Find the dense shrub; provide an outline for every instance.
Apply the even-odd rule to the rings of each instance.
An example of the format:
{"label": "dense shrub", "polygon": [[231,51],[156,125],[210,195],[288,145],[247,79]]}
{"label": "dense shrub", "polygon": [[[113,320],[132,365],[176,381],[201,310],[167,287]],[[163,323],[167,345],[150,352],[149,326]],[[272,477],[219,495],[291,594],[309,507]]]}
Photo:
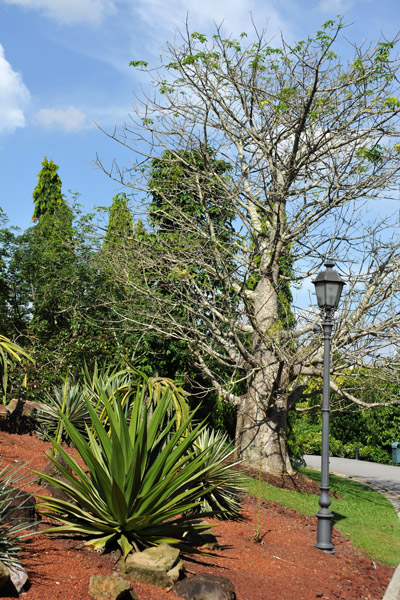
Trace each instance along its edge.
{"label": "dense shrub", "polygon": [[[171,418],[172,391],[168,386],[160,390],[160,396],[155,404],[148,402],[147,385],[139,385],[130,411],[125,411],[117,394],[102,400],[107,416],[101,420],[89,400],[84,399],[92,421],[91,428],[87,428],[88,442],[64,415],[62,421],[69,436],[85,464],[84,470],[55,440],[52,444],[71,468],[72,473],[52,458],[56,467],[69,482],[65,484],[54,477],[41,474],[42,478],[66,492],[72,502],[44,497],[40,507],[45,515],[56,519],[62,524],[48,530],[49,533],[78,533],[86,535],[89,543],[99,548],[118,543],[125,557],[131,550],[166,542],[179,544],[184,533],[194,528],[201,529],[206,527],[200,523],[193,523],[193,512],[204,516],[210,514],[202,509],[202,502],[222,483],[227,480],[226,468],[224,477],[217,482],[213,461],[209,461],[219,443],[218,439],[211,441],[209,446],[203,449],[193,447],[206,427],[201,424],[195,425],[193,412],[178,424],[179,410]],[[225,510],[223,504],[212,509]]]}

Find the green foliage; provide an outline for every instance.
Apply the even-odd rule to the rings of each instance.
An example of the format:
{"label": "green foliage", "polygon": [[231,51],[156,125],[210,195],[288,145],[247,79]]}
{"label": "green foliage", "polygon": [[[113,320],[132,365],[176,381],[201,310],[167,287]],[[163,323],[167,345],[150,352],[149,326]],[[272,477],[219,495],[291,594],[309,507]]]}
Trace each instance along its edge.
{"label": "green foliage", "polygon": [[[359,455],[362,460],[389,464],[391,460],[391,443],[399,439],[400,415],[400,406],[376,406],[372,408],[355,407],[353,403],[342,399],[331,392],[330,445],[332,455],[349,458],[355,458],[355,447],[359,446]],[[299,413],[292,411],[290,415],[287,442],[290,455],[296,460],[305,454],[319,454],[321,450],[321,434],[322,424],[320,407],[316,406],[311,412]],[[363,401],[371,404],[384,401],[386,397],[395,397],[398,393],[397,384],[391,382],[382,369],[372,370],[363,368],[338,378],[337,383],[343,388],[360,397]],[[314,378],[308,384],[304,394],[309,397],[299,404],[299,408],[311,407],[321,402],[321,383]]]}
{"label": "green foliage", "polygon": [[5,404],[8,381],[10,363],[15,360],[21,363],[22,356],[31,361],[33,360],[23,348],[6,337],[0,334],[0,375],[3,398],[3,402]]}
{"label": "green foliage", "polygon": [[52,395],[49,394],[45,397],[41,407],[36,414],[35,419],[39,426],[42,436],[46,438],[49,436],[55,438],[59,443],[63,442],[70,443],[71,441],[66,430],[63,425],[62,415],[65,415],[74,426],[82,435],[86,435],[86,425],[91,423],[89,412],[83,398],[84,393],[82,387],[77,383],[73,384],[67,379],[61,388],[54,387]]}
{"label": "green foliage", "polygon": [[84,470],[53,440],[53,445],[72,469],[71,474],[54,460],[57,469],[67,478],[68,483],[63,483],[53,477],[40,475],[45,479],[66,492],[77,504],[51,498],[42,498],[41,508],[44,515],[53,517],[64,524],[50,529],[49,533],[80,533],[88,536],[87,543],[99,548],[118,542],[125,557],[131,550],[164,542],[178,544],[184,532],[193,527],[190,514],[199,507],[202,496],[211,492],[211,487],[202,488],[202,482],[213,465],[205,465],[212,446],[196,456],[190,449],[205,426],[198,425],[189,431],[193,418],[193,414],[174,430],[176,417],[166,420],[171,400],[171,391],[167,390],[151,413],[146,402],[145,386],[138,387],[128,426],[125,414],[119,400],[104,401],[109,425],[105,428],[90,403],[86,401],[92,420],[92,430],[88,429],[88,441],[78,432],[64,415],[63,420],[65,428],[85,464]]}
{"label": "green foliage", "polygon": [[140,66],[147,67],[149,63],[143,60],[133,60],[129,62],[129,66],[138,67]]}
{"label": "green foliage", "polygon": [[[10,567],[21,564],[20,556],[23,549],[23,540],[27,535],[27,531],[33,524],[26,521],[22,521],[14,516],[15,508],[15,503],[20,506],[26,501],[26,497],[19,492],[22,485],[27,483],[27,479],[26,475],[21,474],[21,469],[24,465],[20,463],[13,466],[0,467],[0,559],[6,566]],[[14,500],[14,506],[11,505]]]}
{"label": "green foliage", "polygon": [[241,514],[239,495],[243,488],[241,475],[232,469],[241,462],[231,460],[235,449],[227,445],[227,435],[207,428],[202,431],[194,441],[192,449],[199,456],[209,449],[203,466],[207,467],[202,480],[203,489],[210,488],[210,492],[201,494],[201,505],[192,512],[204,512],[213,511],[220,519],[238,519]]}
{"label": "green foliage", "polygon": [[235,405],[225,402],[214,393],[209,393],[199,406],[199,413],[206,418],[208,423],[211,428],[222,431],[227,433],[228,437],[233,440],[235,436],[237,409]]}
{"label": "green foliage", "polygon": [[[181,150],[174,152],[168,150],[164,152],[161,158],[152,159],[152,168],[148,183],[152,198],[149,208],[149,216],[152,223],[158,228],[158,232],[162,234],[179,232],[182,228],[189,229],[188,239],[190,239],[190,224],[192,220],[203,228],[207,227],[206,215],[209,214],[215,227],[217,238],[222,241],[229,242],[228,233],[233,215],[233,211],[224,196],[223,188],[218,179],[228,177],[232,167],[228,162],[217,159],[215,151],[209,147],[200,147],[191,151]],[[211,172],[215,177],[210,178]]]}
{"label": "green foliage", "polygon": [[117,247],[121,245],[126,245],[128,241],[132,239],[133,231],[133,218],[128,207],[128,199],[126,194],[122,193],[117,195],[113,198],[113,202],[110,209],[108,226],[103,246],[103,249]]}
{"label": "green foliage", "polygon": [[107,421],[107,412],[105,408],[106,402],[117,401],[124,409],[126,414],[130,416],[131,406],[140,388],[145,395],[148,406],[153,410],[157,407],[158,403],[164,401],[165,397],[169,395],[170,401],[168,405],[167,419],[175,418],[178,429],[182,422],[189,418],[189,406],[187,400],[187,393],[171,379],[164,377],[150,377],[133,367],[129,367],[122,369],[107,367],[99,369],[97,362],[91,375],[86,365],[83,371],[83,383],[85,392],[98,414],[103,423]]}
{"label": "green foliage", "polygon": [[33,192],[34,208],[33,219],[34,221],[41,218],[45,214],[52,214],[60,208],[64,207],[64,200],[61,192],[62,182],[57,172],[59,167],[52,160],[45,157],[42,163],[42,168],[38,176],[38,182]]}

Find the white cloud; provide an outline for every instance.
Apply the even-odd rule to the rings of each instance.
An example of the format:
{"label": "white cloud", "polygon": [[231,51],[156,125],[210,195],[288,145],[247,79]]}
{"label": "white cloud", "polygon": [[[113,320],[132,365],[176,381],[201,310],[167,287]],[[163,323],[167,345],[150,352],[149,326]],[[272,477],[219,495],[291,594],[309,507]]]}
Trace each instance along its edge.
{"label": "white cloud", "polygon": [[113,0],[3,0],[4,3],[20,6],[24,8],[42,11],[47,17],[61,24],[66,25],[81,23],[92,25],[99,25],[107,16],[116,12],[116,8]]}
{"label": "white cloud", "polygon": [[[252,0],[221,0],[217,2],[213,0],[175,0],[172,4],[161,0],[136,0],[135,9],[142,19],[150,28],[164,30],[168,28],[169,32],[175,29],[184,30],[184,21],[187,14],[190,29],[206,33],[211,31],[215,34],[214,23],[220,25],[223,21],[223,30],[227,33],[237,35],[244,31],[250,32],[251,26],[251,16],[259,29],[263,29],[268,23],[268,33],[273,35],[282,29],[288,30],[288,25],[282,19],[278,11],[273,6],[274,2],[260,2]],[[166,39],[172,42],[170,34]]]}
{"label": "white cloud", "polygon": [[25,126],[25,122],[24,109],[30,98],[29,92],[22,79],[21,75],[13,70],[12,67],[5,57],[4,48],[0,45],[0,132],[13,132],[16,128]]}
{"label": "white cloud", "polygon": [[330,15],[343,14],[351,9],[355,4],[360,3],[369,3],[371,0],[321,0],[318,5],[318,9],[323,12],[329,13]]}
{"label": "white cloud", "polygon": [[44,108],[38,111],[34,118],[34,122],[45,127],[47,129],[54,129],[63,130],[68,133],[80,131],[93,126],[88,120],[86,115],[78,108],[71,106],[65,109],[60,109]]}

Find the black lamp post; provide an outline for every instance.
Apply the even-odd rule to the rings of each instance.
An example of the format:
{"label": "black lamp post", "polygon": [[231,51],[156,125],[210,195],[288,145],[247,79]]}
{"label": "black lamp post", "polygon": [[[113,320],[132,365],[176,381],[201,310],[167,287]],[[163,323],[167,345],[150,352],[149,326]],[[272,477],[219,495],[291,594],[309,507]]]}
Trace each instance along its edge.
{"label": "black lamp post", "polygon": [[344,284],[338,273],[333,270],[334,262],[328,259],[325,264],[326,270],[319,273],[313,282],[317,297],[317,302],[323,316],[324,354],[323,390],[322,413],[322,442],[321,465],[321,492],[319,500],[320,509],[317,514],[318,519],[317,540],[316,547],[330,553],[334,553],[331,539],[332,535],[332,523],[333,515],[329,508],[331,502],[329,496],[329,424],[330,402],[330,344],[333,325],[332,318],[333,312],[337,309]]}

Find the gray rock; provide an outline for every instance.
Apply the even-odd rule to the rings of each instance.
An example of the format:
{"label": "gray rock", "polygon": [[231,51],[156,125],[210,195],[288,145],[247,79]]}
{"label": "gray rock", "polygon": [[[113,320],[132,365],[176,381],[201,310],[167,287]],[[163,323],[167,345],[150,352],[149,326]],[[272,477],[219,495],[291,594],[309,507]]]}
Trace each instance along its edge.
{"label": "gray rock", "polygon": [[10,580],[10,572],[8,568],[4,563],[0,561],[0,591],[4,589],[8,584]]}
{"label": "gray rock", "polygon": [[138,600],[138,596],[135,592],[131,583],[118,574],[108,575],[109,576],[95,575],[90,577],[89,590],[90,595],[97,600]]}
{"label": "gray rock", "polygon": [[177,596],[186,600],[236,600],[236,596],[234,587],[231,581],[225,577],[206,573],[202,573],[193,577],[180,581],[173,588],[174,592]]}
{"label": "gray rock", "polygon": [[28,579],[28,574],[22,565],[15,563],[11,564],[13,565],[9,565],[10,579],[15,588],[18,593],[20,593]]}
{"label": "gray rock", "polygon": [[161,587],[171,587],[178,579],[183,572],[183,564],[179,559],[179,550],[166,544],[160,544],[159,546],[148,548],[142,552],[132,553],[127,556],[125,560],[122,558],[117,562],[121,572],[140,582],[147,583]]}

